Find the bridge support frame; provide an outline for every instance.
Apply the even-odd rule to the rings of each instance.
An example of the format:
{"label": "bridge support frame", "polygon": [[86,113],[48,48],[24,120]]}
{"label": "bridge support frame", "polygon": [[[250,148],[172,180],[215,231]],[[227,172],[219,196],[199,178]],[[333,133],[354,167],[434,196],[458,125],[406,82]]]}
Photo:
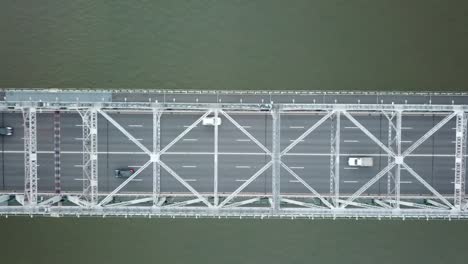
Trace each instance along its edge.
{"label": "bridge support frame", "polygon": [[[277,104],[264,114],[272,114],[272,138],[274,142],[271,152],[229,115],[236,111],[266,111],[251,105],[241,105],[237,106],[218,104],[205,105],[175,104],[152,104],[150,108],[135,108],[130,104],[117,104],[113,107],[106,107],[106,103],[86,104],[72,103],[64,111],[78,111],[83,119],[83,193],[80,199],[71,194],[63,194],[79,207],[56,205],[61,200],[51,194],[39,197],[42,202],[38,202],[37,177],[37,161],[36,110],[53,112],[67,104],[50,102],[46,104],[14,105],[16,111],[22,111],[25,124],[25,195],[16,194],[15,199],[24,207],[12,206],[0,206],[0,213],[37,213],[46,214],[50,212],[68,214],[72,213],[117,215],[125,211],[130,214],[170,214],[194,216],[196,215],[225,216],[234,214],[254,216],[259,215],[296,217],[302,215],[308,216],[343,217],[353,214],[360,217],[378,217],[382,215],[392,217],[455,217],[468,218],[467,206],[464,189],[467,121],[466,114],[468,107],[463,106],[353,105],[306,105],[298,110],[299,105]],[[210,114],[225,116],[229,120],[271,157],[271,161],[261,168],[231,194],[218,193],[218,155],[224,155],[218,152],[218,127],[214,128],[215,132],[213,181],[216,183],[213,192],[202,193],[193,188],[179,175],[158,158]],[[105,117],[149,156],[149,160],[138,172],[109,194],[98,193],[97,130],[98,112]],[[353,194],[339,194],[339,171],[340,143],[340,116],[345,116],[390,156],[388,165]],[[455,168],[454,193],[449,196],[441,194],[418,173],[405,163],[405,159],[417,148],[456,116]],[[336,159],[330,166],[330,195],[317,192],[314,185],[307,182],[285,164],[282,156],[298,154],[288,152],[293,148],[331,116],[335,125],[331,134],[331,151],[330,156]],[[153,111],[153,150],[149,150],[109,116],[110,111]],[[402,152],[401,145],[402,113],[412,113],[416,111],[446,113],[445,117],[407,149]],[[160,110],[188,112],[190,111],[205,112],[201,117],[161,150],[159,124]],[[281,152],[280,146],[280,120],[282,114],[300,112],[298,111],[319,113],[321,120],[309,128]],[[134,200],[125,200],[113,203],[112,199],[123,187],[149,165],[153,165],[153,193],[145,193],[146,197],[139,196]],[[356,120],[359,114],[367,111],[391,113],[393,120],[389,121],[389,139],[394,137],[394,144],[384,144]],[[400,194],[400,172],[402,168],[424,185],[435,196],[430,196],[427,202],[412,202]],[[186,187],[190,191],[193,197],[176,200],[166,194],[162,197],[158,179],[160,173],[156,166],[161,166]],[[313,194],[295,197],[280,192],[280,172],[282,167]],[[369,194],[363,194],[369,187],[391,171],[393,175],[394,189],[391,197],[368,198]],[[240,193],[253,181],[268,170],[272,166],[272,192],[250,197],[248,193]],[[213,205],[208,201],[211,197],[216,197]],[[152,202],[151,209],[143,208]],[[369,199],[377,199],[375,203],[369,203]],[[280,206],[280,201],[284,202],[286,206]],[[169,202],[163,206],[164,200]]]}
{"label": "bridge support frame", "polygon": [[24,132],[24,158],[25,178],[25,182],[24,199],[23,204],[27,206],[33,206],[37,204],[38,183],[37,166],[37,128],[36,107],[29,107],[24,109],[23,110]]}
{"label": "bridge support frame", "polygon": [[97,148],[98,144],[98,124],[97,109],[93,107],[86,110],[80,110],[79,113],[81,115],[83,123],[82,122],[83,158],[83,191],[82,198],[91,206],[95,206],[98,202],[98,152]]}

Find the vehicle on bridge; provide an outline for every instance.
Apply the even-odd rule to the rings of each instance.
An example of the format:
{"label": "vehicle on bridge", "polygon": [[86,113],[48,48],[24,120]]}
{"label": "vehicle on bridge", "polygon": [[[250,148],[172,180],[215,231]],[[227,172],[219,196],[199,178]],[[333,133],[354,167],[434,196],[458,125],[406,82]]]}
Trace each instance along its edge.
{"label": "vehicle on bridge", "polygon": [[373,158],[371,157],[349,157],[348,160],[348,165],[352,167],[372,167],[373,165]]}
{"label": "vehicle on bridge", "polygon": [[0,127],[0,135],[5,136],[9,136],[13,135],[13,128],[11,127]]}
{"label": "vehicle on bridge", "polygon": [[127,178],[134,174],[135,170],[133,169],[116,169],[114,172],[114,176],[117,178]]}
{"label": "vehicle on bridge", "polygon": [[222,122],[220,117],[205,117],[203,120],[202,124],[205,125],[217,126],[221,125]]}

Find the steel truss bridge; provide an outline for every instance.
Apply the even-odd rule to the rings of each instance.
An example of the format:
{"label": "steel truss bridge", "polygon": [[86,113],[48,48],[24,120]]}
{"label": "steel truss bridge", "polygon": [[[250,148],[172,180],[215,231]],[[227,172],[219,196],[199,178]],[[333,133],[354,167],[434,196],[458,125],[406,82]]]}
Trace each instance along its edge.
{"label": "steel truss bridge", "polygon": [[[288,218],[420,218],[468,219],[468,203],[466,198],[465,177],[468,98],[464,95],[450,95],[451,102],[436,104],[439,95],[389,95],[405,103],[377,101],[369,104],[360,100],[369,94],[349,93],[335,94],[335,102],[298,102],[305,95],[296,93],[274,94],[280,98],[285,95],[291,102],[272,101],[270,93],[248,94],[232,93],[242,98],[237,102],[223,102],[217,95],[214,102],[203,102],[203,94],[182,94],[194,102],[172,100],[164,91],[165,100],[150,99],[136,100],[138,93],[121,96],[122,91],[93,92],[45,90],[4,90],[4,100],[0,101],[3,126],[14,126],[15,136],[2,138],[2,187],[0,195],[0,215],[61,216],[228,217]],[[348,167],[348,156],[372,156],[375,165],[371,168]],[[135,173],[128,178],[115,178],[112,171],[125,167],[135,167]],[[223,123],[218,126],[202,126],[201,121],[208,116],[220,117]],[[340,96],[354,99],[355,103],[343,103]],[[419,96],[426,98],[424,102],[410,103]],[[254,96],[263,97],[257,102],[247,102]]]}

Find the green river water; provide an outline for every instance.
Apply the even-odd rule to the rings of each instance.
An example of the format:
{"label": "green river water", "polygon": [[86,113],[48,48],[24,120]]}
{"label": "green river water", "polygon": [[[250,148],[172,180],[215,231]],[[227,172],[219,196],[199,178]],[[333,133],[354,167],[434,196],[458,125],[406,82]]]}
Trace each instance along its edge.
{"label": "green river water", "polygon": [[[77,1],[4,1],[0,2],[0,87],[46,87],[227,89],[402,90],[427,91],[466,91],[468,87],[468,5],[461,1],[305,1],[207,1]],[[43,218],[9,217],[0,219],[0,263],[304,263],[390,263],[468,263],[468,221],[290,220],[187,219]]]}

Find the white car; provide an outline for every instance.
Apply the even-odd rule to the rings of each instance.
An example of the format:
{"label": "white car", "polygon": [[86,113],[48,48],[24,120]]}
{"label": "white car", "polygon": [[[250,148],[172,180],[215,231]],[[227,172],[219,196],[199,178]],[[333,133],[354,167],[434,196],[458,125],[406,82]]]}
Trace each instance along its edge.
{"label": "white car", "polygon": [[371,157],[349,157],[348,160],[348,165],[352,167],[372,167],[373,165],[373,158]]}
{"label": "white car", "polygon": [[217,126],[221,125],[222,121],[221,123],[221,118],[219,117],[205,117],[202,122],[203,125],[206,125]]}

